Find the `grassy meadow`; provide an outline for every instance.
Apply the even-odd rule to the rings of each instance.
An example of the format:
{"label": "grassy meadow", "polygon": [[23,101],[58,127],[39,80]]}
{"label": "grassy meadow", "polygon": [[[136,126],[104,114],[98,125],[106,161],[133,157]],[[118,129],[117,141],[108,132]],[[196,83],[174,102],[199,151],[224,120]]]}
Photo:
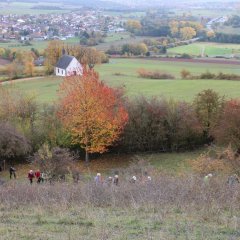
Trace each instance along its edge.
{"label": "grassy meadow", "polygon": [[[0,42],[0,48],[6,48],[20,50],[29,50],[33,48],[38,50],[42,52],[46,49],[49,43],[49,41],[48,40],[40,41],[31,41],[30,44],[32,45],[25,45],[16,40],[12,40],[12,41],[4,43]],[[75,44],[79,43],[79,38],[75,37],[65,40],[64,42],[68,44]]]}
{"label": "grassy meadow", "polygon": [[[1,3],[0,1],[1,14],[31,14],[35,15],[44,14],[61,13],[65,13],[70,11],[73,7],[59,3],[53,2],[55,3],[40,2],[42,1],[37,2],[31,1],[33,2],[27,2],[21,1],[23,2],[15,1],[2,1]],[[62,8],[60,10],[36,9],[33,8],[38,6],[43,6],[58,7]]]}
{"label": "grassy meadow", "polygon": [[[184,69],[189,70],[193,75],[197,75],[203,72],[210,71],[214,73],[217,73],[221,71],[225,73],[229,73],[240,74],[240,69],[238,65],[200,63],[174,62],[153,60],[137,59],[111,59],[109,64],[104,64],[96,67],[96,71],[98,71],[101,79],[111,86],[124,86],[126,89],[127,96],[134,97],[141,94],[149,97],[154,96],[172,98],[179,100],[191,101],[197,93],[205,89],[211,88],[228,98],[234,98],[239,97],[240,81],[218,80],[184,80],[180,79],[180,72]],[[56,99],[59,84],[62,80],[62,78],[55,77],[36,78],[32,80],[22,81],[24,80],[19,80],[14,84],[16,88],[29,92],[34,92],[41,102],[48,102]],[[139,78],[137,72],[140,68],[144,68],[148,70],[159,70],[173,74],[177,78],[174,80],[156,80]]]}
{"label": "grassy meadow", "polygon": [[239,54],[240,52],[240,45],[238,44],[232,44],[214,43],[198,42],[188,45],[186,45],[168,49],[168,54],[183,54],[185,53],[190,55],[199,56],[206,55],[210,57],[219,56],[229,56],[233,54]]}

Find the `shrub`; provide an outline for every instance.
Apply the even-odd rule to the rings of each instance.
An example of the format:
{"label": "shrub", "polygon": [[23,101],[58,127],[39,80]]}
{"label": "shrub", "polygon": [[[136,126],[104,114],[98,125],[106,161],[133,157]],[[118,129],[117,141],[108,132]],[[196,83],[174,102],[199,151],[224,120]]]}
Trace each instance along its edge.
{"label": "shrub", "polygon": [[29,153],[31,149],[29,141],[27,140],[25,136],[20,133],[10,124],[6,122],[0,122],[0,158],[5,158],[9,159],[13,158],[24,157]]}
{"label": "shrub", "polygon": [[193,57],[191,55],[184,53],[180,55],[179,58],[186,59],[191,59]]}
{"label": "shrub", "polygon": [[154,70],[156,71],[148,71],[145,69],[139,69],[138,72],[139,77],[143,78],[152,79],[174,79],[176,78],[172,75],[168,73],[165,73],[160,71]]}
{"label": "shrub", "polygon": [[48,175],[49,178],[53,180],[64,179],[65,175],[69,173],[71,173],[74,168],[74,165],[73,165],[75,157],[71,154],[69,150],[56,147],[52,149],[50,149],[48,145],[44,144],[32,158],[32,162],[43,172]]}
{"label": "shrub", "polygon": [[191,75],[190,71],[189,71],[185,69],[184,68],[181,72],[181,78],[183,79],[187,79],[191,77]]}
{"label": "shrub", "polygon": [[240,174],[240,155],[238,154],[229,146],[229,147],[223,150],[214,149],[210,149],[207,153],[203,154],[196,159],[190,161],[190,164],[195,172],[202,174],[215,173],[217,174],[220,173],[234,174],[232,173]]}
{"label": "shrub", "polygon": [[127,107],[129,114],[129,120],[125,128],[122,139],[120,143],[120,148],[122,148],[128,152],[134,152],[138,151],[142,152],[147,151],[166,151],[184,149],[191,149],[201,144],[201,128],[193,108],[188,104],[183,102],[179,102],[159,100],[155,98],[148,99],[141,97],[132,101],[128,102]]}
{"label": "shrub", "polygon": [[211,74],[208,70],[207,72],[200,74],[199,78],[202,79],[215,79],[216,77],[216,75],[212,73]]}
{"label": "shrub", "polygon": [[240,75],[234,74],[230,74],[219,72],[221,73],[215,74],[208,71],[204,73],[200,73],[202,74],[196,76],[192,76],[190,72],[184,69],[181,71],[181,75],[182,79],[208,79],[225,80],[236,80],[236,81],[240,80]]}
{"label": "shrub", "polygon": [[228,74],[220,72],[216,77],[216,79],[225,80],[240,80],[240,75],[232,74]]}
{"label": "shrub", "polygon": [[213,133],[215,137],[217,142],[221,144],[230,144],[234,147],[240,150],[240,100],[231,100],[227,102],[226,102],[220,121]]}
{"label": "shrub", "polygon": [[213,140],[212,137],[212,132],[216,126],[220,118],[223,111],[224,103],[224,97],[221,96],[216,92],[210,89],[200,92],[194,99],[193,106],[194,106],[197,117],[201,125],[203,131],[203,135],[206,140],[210,142]]}

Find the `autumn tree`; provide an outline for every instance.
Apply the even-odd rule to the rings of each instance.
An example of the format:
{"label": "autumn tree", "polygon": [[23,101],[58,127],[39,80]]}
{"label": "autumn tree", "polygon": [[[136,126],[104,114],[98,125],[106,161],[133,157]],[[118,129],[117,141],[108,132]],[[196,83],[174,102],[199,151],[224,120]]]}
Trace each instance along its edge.
{"label": "autumn tree", "polygon": [[99,75],[92,69],[85,68],[82,76],[72,76],[65,78],[60,87],[60,94],[59,116],[64,126],[72,135],[72,144],[78,144],[85,150],[86,154],[85,161],[89,163],[89,153],[96,153],[94,152],[102,153],[107,151],[108,147],[112,145],[119,137],[128,119],[128,115],[123,105],[122,98],[122,91],[118,89],[114,89],[105,85],[102,81],[99,80]]}
{"label": "autumn tree", "polygon": [[88,65],[91,69],[92,68],[97,64],[99,64],[107,61],[107,57],[104,53],[99,51],[94,48],[87,47],[83,47],[79,45],[72,45],[64,44],[63,42],[59,41],[51,41],[45,51],[46,61],[45,60],[45,65],[47,73],[52,73],[54,69],[54,67],[59,59],[63,54],[66,54],[74,56],[80,63],[84,65]]}
{"label": "autumn tree", "polygon": [[206,37],[207,35],[208,39],[214,38],[215,36],[215,32],[212,30],[206,32]]}
{"label": "autumn tree", "polygon": [[171,35],[173,36],[177,36],[179,32],[179,23],[177,21],[173,20],[174,21],[171,21],[169,25],[170,27]]}
{"label": "autumn tree", "polygon": [[101,59],[102,57],[101,53],[94,48],[87,48],[83,49],[83,54],[81,58],[82,59],[79,59],[82,64],[84,65],[88,65],[90,69],[91,68],[92,68],[97,64],[101,63]]}
{"label": "autumn tree", "polygon": [[192,39],[192,38],[196,36],[196,32],[194,28],[190,27],[184,27],[180,29],[180,33],[181,39],[186,40]]}
{"label": "autumn tree", "polygon": [[33,76],[34,74],[34,60],[33,56],[31,52],[25,52],[23,63],[24,63],[24,73],[28,76]]}
{"label": "autumn tree", "polygon": [[202,126],[204,136],[207,138],[211,137],[210,136],[210,131],[213,130],[217,123],[222,113],[224,104],[224,98],[217,93],[210,89],[206,90],[204,90],[198,94],[197,95],[194,100],[194,107],[198,118]]}
{"label": "autumn tree", "polygon": [[62,55],[64,47],[64,46],[63,42],[56,40],[52,41],[50,41],[47,48],[45,50],[45,54],[46,58],[45,65],[47,73],[52,73],[54,69],[54,67],[59,59]]}
{"label": "autumn tree", "polygon": [[126,27],[128,31],[132,33],[136,33],[137,31],[141,30],[142,26],[140,22],[136,20],[128,20],[126,24]]}

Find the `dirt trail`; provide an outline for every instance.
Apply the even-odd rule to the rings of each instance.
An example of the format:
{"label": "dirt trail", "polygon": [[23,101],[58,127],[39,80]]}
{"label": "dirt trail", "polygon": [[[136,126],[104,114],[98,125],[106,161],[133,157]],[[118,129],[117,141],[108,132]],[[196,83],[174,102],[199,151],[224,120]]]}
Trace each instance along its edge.
{"label": "dirt trail", "polygon": [[13,84],[18,83],[25,82],[26,81],[37,80],[45,78],[46,77],[33,77],[29,78],[25,78],[12,80],[10,80],[1,82],[1,85]]}

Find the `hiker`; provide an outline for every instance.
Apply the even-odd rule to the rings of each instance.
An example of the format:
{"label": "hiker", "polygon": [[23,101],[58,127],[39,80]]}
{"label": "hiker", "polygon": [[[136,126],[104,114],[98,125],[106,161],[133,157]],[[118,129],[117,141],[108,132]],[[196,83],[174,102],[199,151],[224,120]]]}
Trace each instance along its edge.
{"label": "hiker", "polygon": [[118,186],[119,182],[119,176],[117,175],[115,175],[113,181],[114,185]]}
{"label": "hiker", "polygon": [[102,182],[102,178],[100,173],[97,173],[97,174],[94,179],[96,184],[101,184]]}
{"label": "hiker", "polygon": [[151,182],[152,179],[149,175],[147,178],[147,182]]}
{"label": "hiker", "polygon": [[13,176],[15,180],[16,178],[16,169],[15,168],[11,166],[9,169],[10,178],[11,180]]}
{"label": "hiker", "polygon": [[137,180],[136,176],[133,176],[130,181],[132,183],[136,183],[136,179]]}
{"label": "hiker", "polygon": [[33,171],[34,170],[30,170],[28,174],[28,178],[30,182],[31,185],[33,182],[33,178],[34,180],[35,175]]}
{"label": "hiker", "polygon": [[238,174],[234,174],[234,175],[228,177],[227,184],[230,186],[234,186],[236,184],[240,183],[239,179],[237,175]]}
{"label": "hiker", "polygon": [[40,170],[38,170],[35,172],[35,176],[37,180],[38,185],[40,182],[41,184],[42,179],[41,181],[41,174]]}
{"label": "hiker", "polygon": [[41,175],[41,179],[42,183],[47,181],[48,179],[48,178],[47,174],[42,172]]}
{"label": "hiker", "polygon": [[208,184],[213,175],[211,173],[207,175],[204,177],[204,181],[207,185]]}
{"label": "hiker", "polygon": [[113,182],[113,179],[110,175],[107,179],[107,185],[110,186],[111,186]]}

